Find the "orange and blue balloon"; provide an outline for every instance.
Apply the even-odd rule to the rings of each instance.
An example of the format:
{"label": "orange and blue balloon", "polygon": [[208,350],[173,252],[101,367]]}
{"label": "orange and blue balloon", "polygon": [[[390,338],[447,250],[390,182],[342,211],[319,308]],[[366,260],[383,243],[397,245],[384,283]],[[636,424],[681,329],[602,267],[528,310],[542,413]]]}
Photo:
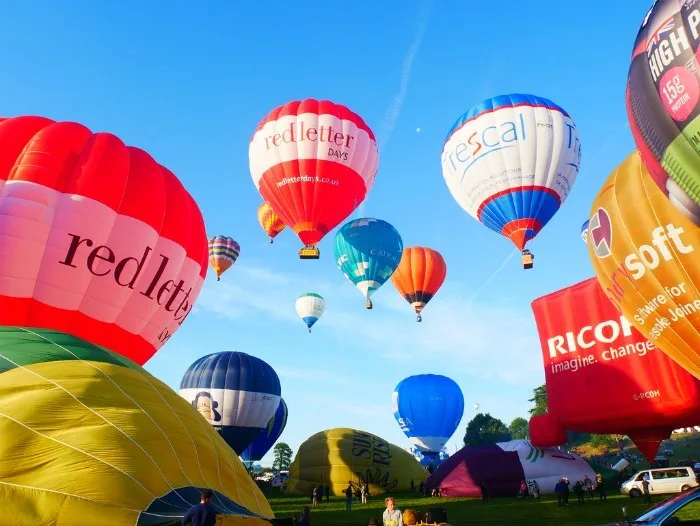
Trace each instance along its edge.
{"label": "orange and blue balloon", "polygon": [[234,264],[238,258],[240,253],[240,246],[236,241],[229,237],[221,236],[216,236],[209,239],[209,262],[215,271],[219,282],[220,276]]}

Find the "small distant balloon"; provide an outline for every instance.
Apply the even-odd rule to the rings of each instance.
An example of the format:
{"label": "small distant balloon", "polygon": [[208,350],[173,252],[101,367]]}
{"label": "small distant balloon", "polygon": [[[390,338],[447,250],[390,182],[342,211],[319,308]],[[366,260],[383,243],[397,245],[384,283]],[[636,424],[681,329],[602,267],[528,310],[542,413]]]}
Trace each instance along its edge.
{"label": "small distant balloon", "polygon": [[479,403],[475,403],[473,407],[476,412],[478,410],[480,406]]}
{"label": "small distant balloon", "polygon": [[416,133],[420,133],[421,129],[419,126],[417,129],[416,127]]}

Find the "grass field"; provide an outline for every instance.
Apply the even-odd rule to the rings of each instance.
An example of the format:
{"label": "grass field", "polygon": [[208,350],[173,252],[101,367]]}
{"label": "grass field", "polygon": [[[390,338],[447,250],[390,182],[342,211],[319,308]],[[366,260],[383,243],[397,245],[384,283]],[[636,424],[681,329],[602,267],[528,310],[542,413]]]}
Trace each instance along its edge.
{"label": "grass field", "polygon": [[[608,493],[608,503],[600,503],[597,498],[589,500],[582,506],[578,505],[575,496],[571,493],[568,508],[557,507],[555,496],[544,496],[540,499],[521,501],[514,498],[492,498],[488,504],[482,503],[480,499],[452,498],[416,498],[408,494],[393,495],[400,510],[413,509],[423,512],[432,507],[445,507],[450,524],[456,525],[479,524],[491,526],[538,526],[543,525],[592,526],[625,519],[620,508],[626,507],[628,518],[633,519],[652,506],[642,502],[641,498],[633,499],[622,494],[612,488]],[[381,525],[381,517],[385,507],[383,497],[370,498],[366,505],[353,503],[352,511],[346,511],[344,497],[332,497],[329,503],[324,502],[312,511],[311,526],[366,525],[370,518],[376,518]],[[303,506],[311,504],[309,497],[284,497],[277,489],[263,489],[277,518],[284,518],[299,515]],[[690,457],[700,460],[700,434],[674,436],[673,445],[676,454],[668,460],[673,467],[677,461]],[[668,497],[668,495],[652,496],[652,505]],[[640,470],[648,468],[648,463],[643,461],[633,467]]]}
{"label": "grass field", "polygon": [[[554,496],[545,496],[538,500],[519,501],[514,498],[493,498],[486,505],[478,499],[453,498],[449,499],[429,498],[412,498],[410,494],[395,495],[397,507],[403,511],[409,508],[423,512],[432,506],[445,508],[450,524],[456,525],[479,524],[494,526],[531,526],[550,525],[592,526],[623,519],[622,506],[627,508],[628,517],[634,518],[651,506],[642,503],[642,499],[635,499],[609,491],[607,503],[601,503],[597,499],[587,500],[583,506],[577,505],[575,496],[570,497],[569,507],[558,507]],[[346,511],[344,497],[332,497],[329,503],[324,502],[311,512],[311,526],[366,525],[370,518],[375,518],[381,523],[381,517],[385,507],[383,498],[378,497],[371,499],[365,505],[354,503],[352,511]],[[303,497],[284,497],[272,491],[267,496],[277,518],[291,517],[295,514],[299,515],[303,506],[310,505],[310,499]],[[652,497],[652,504],[663,500],[665,496]]]}

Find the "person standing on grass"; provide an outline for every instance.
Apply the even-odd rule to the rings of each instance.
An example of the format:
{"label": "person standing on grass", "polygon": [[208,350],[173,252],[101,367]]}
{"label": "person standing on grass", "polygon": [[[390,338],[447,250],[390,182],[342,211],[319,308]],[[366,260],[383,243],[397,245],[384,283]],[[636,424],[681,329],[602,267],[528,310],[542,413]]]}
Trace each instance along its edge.
{"label": "person standing on grass", "polygon": [[487,487],[485,482],[482,478],[481,484],[480,482],[480,487],[482,495],[482,502],[486,503],[488,502],[488,498]]}
{"label": "person standing on grass", "polygon": [[598,490],[600,498],[601,501],[606,502],[607,502],[607,498],[604,486],[604,481],[602,476],[599,472],[596,477],[597,490]]}
{"label": "person standing on grass", "polygon": [[330,488],[328,484],[325,486],[324,492],[325,491],[326,502],[330,502],[329,501]]}
{"label": "person standing on grass", "polygon": [[384,500],[387,507],[383,514],[383,526],[403,526],[402,514],[400,510],[395,508],[395,501],[393,497],[388,497]]}
{"label": "person standing on grass", "polygon": [[346,510],[350,511],[351,509],[352,500],[353,496],[353,490],[352,492],[351,482],[349,482],[349,484],[345,491],[346,499]]}

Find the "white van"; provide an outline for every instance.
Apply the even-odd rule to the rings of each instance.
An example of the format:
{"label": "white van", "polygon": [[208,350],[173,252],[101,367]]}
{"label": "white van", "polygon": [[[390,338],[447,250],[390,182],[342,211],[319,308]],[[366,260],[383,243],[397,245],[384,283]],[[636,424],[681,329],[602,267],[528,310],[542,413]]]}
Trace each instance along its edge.
{"label": "white van", "polygon": [[640,497],[643,493],[642,479],[647,475],[650,483],[649,488],[650,494],[678,493],[700,485],[692,468],[684,466],[680,467],[675,467],[652,469],[640,471],[621,485],[621,492],[632,497]]}

